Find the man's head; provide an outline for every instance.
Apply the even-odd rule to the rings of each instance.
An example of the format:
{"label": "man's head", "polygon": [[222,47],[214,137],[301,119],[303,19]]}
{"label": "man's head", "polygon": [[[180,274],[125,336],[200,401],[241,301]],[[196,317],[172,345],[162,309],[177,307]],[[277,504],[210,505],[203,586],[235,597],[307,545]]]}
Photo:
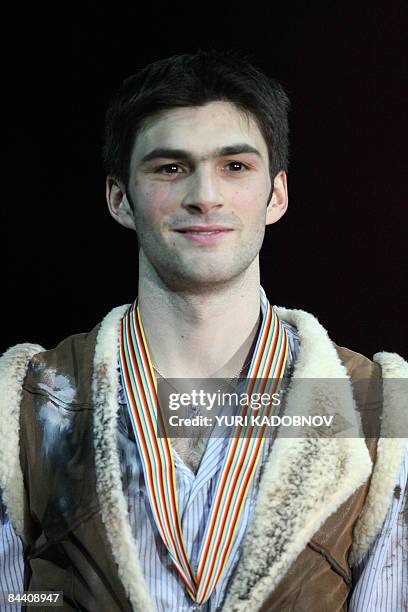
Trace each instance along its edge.
{"label": "man's head", "polygon": [[271,177],[281,170],[287,172],[289,148],[288,127],[288,116],[289,101],[281,85],[268,77],[238,54],[213,51],[200,51],[195,54],[178,55],[154,62],[125,80],[110,105],[106,115],[105,132],[104,159],[107,174],[115,177],[127,186],[129,178],[129,163],[134,142],[146,119],[164,111],[176,108],[202,106],[213,101],[224,101],[232,103],[243,112],[255,120],[267,144]]}
{"label": "man's head", "polygon": [[106,124],[105,162],[108,175],[107,194],[110,212],[118,222],[137,231],[141,257],[165,282],[184,287],[225,282],[245,271],[257,258],[264,236],[265,224],[276,222],[286,210],[287,202],[286,172],[288,160],[287,98],[281,86],[265,76],[243,59],[233,55],[213,52],[200,52],[195,55],[179,56],[159,61],[126,80],[108,110]]}

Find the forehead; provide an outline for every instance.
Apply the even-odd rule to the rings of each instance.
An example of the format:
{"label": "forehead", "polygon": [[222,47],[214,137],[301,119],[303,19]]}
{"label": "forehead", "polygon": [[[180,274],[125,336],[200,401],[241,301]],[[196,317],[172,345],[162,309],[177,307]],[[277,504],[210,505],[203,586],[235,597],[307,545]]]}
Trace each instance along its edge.
{"label": "forehead", "polygon": [[246,114],[230,102],[216,101],[202,106],[171,109],[149,118],[144,123],[136,138],[132,154],[133,159],[141,158],[149,151],[158,147],[188,150],[193,155],[204,156],[214,150],[231,145],[246,143],[258,149],[262,156],[267,157],[267,146],[255,119],[251,116]]}

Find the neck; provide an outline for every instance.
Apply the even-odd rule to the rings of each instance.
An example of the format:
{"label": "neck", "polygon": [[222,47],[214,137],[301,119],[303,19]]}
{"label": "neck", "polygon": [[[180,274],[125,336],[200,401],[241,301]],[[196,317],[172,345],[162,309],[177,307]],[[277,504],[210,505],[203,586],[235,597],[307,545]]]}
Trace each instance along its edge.
{"label": "neck", "polygon": [[168,378],[191,378],[212,377],[227,378],[238,375],[251,356],[257,335],[260,315],[260,284],[258,259],[240,276],[230,281],[202,291],[198,290],[174,291],[158,276],[146,258],[141,257],[139,269],[139,293],[138,298],[142,321],[152,361],[161,376]]}

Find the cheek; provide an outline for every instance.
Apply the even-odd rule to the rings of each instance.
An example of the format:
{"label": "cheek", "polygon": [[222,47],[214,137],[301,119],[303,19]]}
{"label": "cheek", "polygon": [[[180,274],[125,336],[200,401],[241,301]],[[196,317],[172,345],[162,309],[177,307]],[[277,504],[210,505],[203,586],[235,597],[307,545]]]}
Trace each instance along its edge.
{"label": "cheek", "polygon": [[158,183],[139,186],[136,190],[136,196],[135,200],[137,204],[137,209],[139,213],[147,222],[156,224],[160,222],[164,215],[166,215],[171,209],[174,204],[174,196],[170,187],[170,184],[162,183]]}
{"label": "cheek", "polygon": [[253,186],[251,185],[246,188],[237,189],[233,195],[234,207],[238,214],[249,223],[258,224],[260,220],[264,223],[266,214],[267,203],[269,192],[262,186]]}

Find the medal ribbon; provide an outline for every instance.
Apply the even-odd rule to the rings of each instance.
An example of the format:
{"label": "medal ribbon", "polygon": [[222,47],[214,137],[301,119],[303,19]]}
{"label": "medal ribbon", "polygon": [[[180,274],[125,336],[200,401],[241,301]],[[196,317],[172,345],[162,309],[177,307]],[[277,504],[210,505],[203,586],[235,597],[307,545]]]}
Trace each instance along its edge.
{"label": "medal ribbon", "polygon": [[[174,460],[169,437],[158,437],[158,424],[161,417],[157,395],[157,383],[149,353],[138,306],[136,301],[121,320],[120,366],[129,413],[142,463],[147,491],[153,516],[162,539],[191,599],[201,605],[209,598],[216,587],[228,560],[245,501],[263,449],[265,425],[251,424],[250,418],[247,425],[237,427],[229,442],[223,465],[218,480],[198,558],[197,575],[193,571],[186,551],[178,508]],[[255,393],[277,393],[284,374],[288,352],[288,342],[285,330],[261,288],[261,298],[264,312],[262,323],[244,390],[250,396]],[[264,408],[261,416],[271,415],[272,404]],[[241,416],[247,416],[250,409],[248,405],[242,408]]]}

